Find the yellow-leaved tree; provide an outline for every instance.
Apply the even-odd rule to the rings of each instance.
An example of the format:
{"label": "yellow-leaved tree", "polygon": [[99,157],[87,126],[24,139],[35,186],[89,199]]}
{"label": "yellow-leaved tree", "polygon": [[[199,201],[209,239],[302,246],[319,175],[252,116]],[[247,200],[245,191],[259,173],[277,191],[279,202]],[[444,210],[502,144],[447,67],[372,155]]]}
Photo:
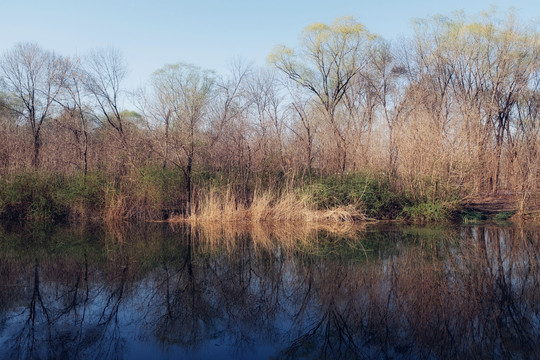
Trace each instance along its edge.
{"label": "yellow-leaved tree", "polygon": [[345,172],[347,161],[347,143],[346,129],[340,123],[336,111],[344,96],[351,86],[354,78],[359,75],[369,60],[371,47],[376,37],[352,17],[342,17],[337,19],[331,24],[315,23],[304,28],[298,48],[292,49],[282,45],[277,46],[269,56],[268,61],[284,73],[290,79],[298,84],[316,98],[322,109],[335,137],[340,169]]}

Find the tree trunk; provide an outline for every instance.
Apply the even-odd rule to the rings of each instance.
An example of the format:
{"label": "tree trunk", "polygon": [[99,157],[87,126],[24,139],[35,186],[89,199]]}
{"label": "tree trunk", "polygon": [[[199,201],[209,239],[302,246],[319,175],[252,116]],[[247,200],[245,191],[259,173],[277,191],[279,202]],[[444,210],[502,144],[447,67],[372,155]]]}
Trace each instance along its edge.
{"label": "tree trunk", "polygon": [[32,162],[32,166],[36,171],[39,167],[39,153],[41,145],[41,141],[39,131],[34,133],[34,152]]}
{"label": "tree trunk", "polygon": [[88,162],[87,158],[88,150],[88,134],[86,130],[85,129],[83,133],[84,135],[83,154],[83,158],[84,176],[86,177],[88,170]]}
{"label": "tree trunk", "polygon": [[394,132],[394,127],[390,124],[392,123],[388,122],[389,134],[389,169],[390,173],[392,176],[396,175],[397,171],[397,151],[395,143]]}
{"label": "tree trunk", "polygon": [[187,197],[186,210],[186,214],[187,216],[191,216],[192,212],[192,163],[193,161],[192,156],[189,156],[187,165],[186,170],[186,187]]}
{"label": "tree trunk", "polygon": [[496,153],[496,163],[493,178],[494,179],[492,185],[491,189],[491,193],[493,194],[497,193],[500,174],[500,165],[502,153],[502,141],[500,142],[498,141]]}

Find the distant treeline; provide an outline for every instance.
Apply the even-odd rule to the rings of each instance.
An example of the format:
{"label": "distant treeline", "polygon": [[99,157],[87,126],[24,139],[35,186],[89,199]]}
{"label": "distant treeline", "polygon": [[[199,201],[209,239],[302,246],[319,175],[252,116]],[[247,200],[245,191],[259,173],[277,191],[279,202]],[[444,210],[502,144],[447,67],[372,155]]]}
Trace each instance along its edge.
{"label": "distant treeline", "polygon": [[[143,188],[150,175],[169,209],[142,208],[191,213],[206,190],[226,188],[235,203],[249,204],[258,188],[280,194],[286,189],[311,187],[329,177],[342,185],[361,172],[363,181],[351,185],[387,184],[387,190],[401,195],[399,205],[386,204],[391,218],[411,205],[448,203],[469,197],[506,191],[516,195],[521,210],[526,210],[539,190],[540,34],[533,24],[527,25],[510,13],[502,19],[492,12],[472,17],[461,15],[435,17],[416,21],[412,38],[389,43],[349,17],[336,19],[332,24],[315,23],[305,28],[296,47],[277,46],[268,57],[269,67],[260,69],[238,62],[231,65],[229,73],[222,75],[180,62],[156,70],[144,88],[128,91],[124,86],[127,65],[118,50],[99,49],[81,58],[61,56],[32,43],[22,43],[4,51],[0,59],[0,197],[4,198],[0,211],[8,212],[6,193],[35,175],[21,179],[21,173],[55,174],[76,181],[91,173],[93,181],[104,181],[99,188],[109,203],[128,201],[120,196]],[[361,194],[354,201],[356,207],[364,203],[364,213],[370,212],[361,189],[354,189]],[[127,99],[135,108],[128,110],[122,108]]]}

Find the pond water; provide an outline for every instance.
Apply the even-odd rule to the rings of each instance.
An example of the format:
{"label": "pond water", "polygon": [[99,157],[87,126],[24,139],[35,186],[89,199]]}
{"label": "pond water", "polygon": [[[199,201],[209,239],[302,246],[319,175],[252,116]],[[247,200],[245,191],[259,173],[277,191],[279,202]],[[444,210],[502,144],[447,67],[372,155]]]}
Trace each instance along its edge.
{"label": "pond water", "polygon": [[176,359],[244,359],[347,358],[356,359],[415,358],[421,359],[490,358],[534,359],[540,351],[540,298],[539,289],[540,228],[492,225],[443,227],[372,226],[360,228],[317,229],[298,226],[213,227],[201,228],[154,224],[143,227],[86,228],[46,227],[0,227],[0,359]]}

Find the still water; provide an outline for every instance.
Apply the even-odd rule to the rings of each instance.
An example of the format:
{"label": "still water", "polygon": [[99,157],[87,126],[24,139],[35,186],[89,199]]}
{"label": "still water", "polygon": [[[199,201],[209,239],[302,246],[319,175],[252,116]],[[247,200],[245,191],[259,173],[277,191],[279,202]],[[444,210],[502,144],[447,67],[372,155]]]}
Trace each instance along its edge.
{"label": "still water", "polygon": [[98,228],[16,227],[0,228],[0,359],[253,359],[340,358],[363,359],[408,358],[426,359],[491,358],[534,359],[540,352],[540,296],[539,292],[540,228],[492,225],[460,227],[439,227],[373,226],[362,228],[316,229],[298,226],[233,228],[196,228],[154,224],[143,227]]}

